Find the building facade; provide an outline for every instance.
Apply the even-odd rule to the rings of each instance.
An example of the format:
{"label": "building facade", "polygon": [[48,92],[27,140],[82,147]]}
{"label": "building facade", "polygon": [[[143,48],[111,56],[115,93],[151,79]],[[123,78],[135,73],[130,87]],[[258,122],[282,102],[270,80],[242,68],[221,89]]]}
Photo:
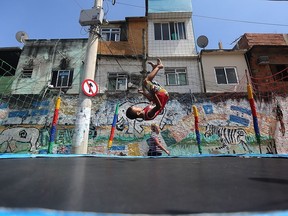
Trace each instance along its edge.
{"label": "building facade", "polygon": [[248,72],[248,68],[245,57],[246,50],[225,50],[221,49],[213,50],[208,50],[202,49],[199,55],[199,59],[203,78],[203,83],[206,94],[207,93],[235,92],[247,92],[247,81],[245,72],[249,73]]}
{"label": "building facade", "polygon": [[246,55],[250,70],[251,80],[255,89],[259,93],[270,93],[278,94],[287,95],[288,89],[288,34],[256,34],[250,33],[248,34],[244,34],[238,42],[235,48],[243,49],[247,49]]}
{"label": "building facade", "polygon": [[192,6],[191,1],[187,0],[175,1],[171,0],[167,1],[163,0],[158,1],[146,0],[146,14],[148,22],[148,58],[150,59],[161,58],[165,66],[164,73],[160,73],[158,77],[160,83],[171,93],[176,92],[181,93],[202,92],[203,88],[201,83],[197,59],[197,56],[193,31],[192,18]]}
{"label": "building facade", "polygon": [[[265,101],[256,101],[261,140],[260,146],[255,137],[254,122],[249,101],[246,96],[245,82],[242,82],[245,70],[251,71],[249,61],[245,61],[246,54],[242,49],[228,50],[202,50],[199,59],[195,48],[192,21],[192,10],[191,1],[170,1],[164,5],[162,0],[147,0],[147,17],[131,17],[121,21],[114,21],[101,26],[95,75],[95,80],[99,87],[99,93],[92,98],[91,117],[89,133],[88,153],[100,155],[145,156],[148,149],[147,140],[150,135],[150,124],[155,123],[160,125],[163,141],[173,156],[188,156],[199,154],[199,144],[196,137],[192,104],[198,108],[200,141],[202,153],[222,154],[233,153],[288,153],[286,142],[287,132],[282,127],[274,111],[275,104]],[[58,116],[55,143],[52,147],[53,153],[61,154],[70,153],[75,124],[79,93],[81,89],[82,75],[84,70],[87,39],[59,39],[55,40],[28,40],[21,51],[21,55],[13,74],[9,91],[1,91],[0,112],[0,153],[46,153],[51,141],[51,125],[54,118],[56,100],[60,95],[61,101]],[[157,74],[156,80],[168,90],[170,97],[165,109],[153,121],[130,120],[124,115],[130,105],[146,106],[149,102],[138,92],[145,74],[151,69],[146,65],[147,60],[155,61],[159,56],[166,67]],[[116,108],[118,106],[118,115],[112,147],[108,147],[108,141],[111,134],[111,125],[113,121]],[[276,97],[282,108],[284,127],[287,122],[287,110],[285,104],[286,97]],[[1,76],[0,82],[5,82],[6,76]],[[236,98],[235,93],[243,94]]]}

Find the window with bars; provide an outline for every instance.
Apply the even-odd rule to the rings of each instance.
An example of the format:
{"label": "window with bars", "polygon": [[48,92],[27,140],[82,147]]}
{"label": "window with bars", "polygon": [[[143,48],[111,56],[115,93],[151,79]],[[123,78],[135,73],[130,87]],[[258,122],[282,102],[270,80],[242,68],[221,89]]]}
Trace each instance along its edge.
{"label": "window with bars", "polygon": [[120,41],[120,36],[121,32],[120,28],[102,28],[101,31],[101,36],[104,41]]}
{"label": "window with bars", "polygon": [[128,78],[127,74],[119,73],[109,73],[108,76],[108,90],[111,91],[123,91],[127,90],[127,82]]}
{"label": "window with bars", "polygon": [[21,79],[32,78],[33,69],[23,69],[21,72],[21,76],[20,77]]}
{"label": "window with bars", "polygon": [[187,79],[187,75],[186,68],[165,68],[166,82],[167,85],[186,85],[188,84]]}
{"label": "window with bars", "polygon": [[186,39],[186,34],[185,23],[183,22],[170,22],[168,23],[154,23],[154,32],[155,40],[182,40]]}
{"label": "window with bars", "polygon": [[217,83],[218,84],[238,84],[238,78],[237,74],[236,69],[235,67],[217,67],[215,68],[215,72]]}
{"label": "window with bars", "polygon": [[56,71],[52,71],[52,78],[51,85],[55,86],[53,87],[56,88],[67,88],[71,86],[73,81],[73,70],[54,70]]}

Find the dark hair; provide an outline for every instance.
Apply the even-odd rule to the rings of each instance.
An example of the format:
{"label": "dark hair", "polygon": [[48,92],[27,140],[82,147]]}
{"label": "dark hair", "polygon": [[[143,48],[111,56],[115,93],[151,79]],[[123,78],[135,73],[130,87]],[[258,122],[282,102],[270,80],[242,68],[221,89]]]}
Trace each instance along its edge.
{"label": "dark hair", "polygon": [[137,113],[133,111],[132,107],[129,107],[126,111],[126,116],[130,119],[134,119],[138,118],[138,117]]}

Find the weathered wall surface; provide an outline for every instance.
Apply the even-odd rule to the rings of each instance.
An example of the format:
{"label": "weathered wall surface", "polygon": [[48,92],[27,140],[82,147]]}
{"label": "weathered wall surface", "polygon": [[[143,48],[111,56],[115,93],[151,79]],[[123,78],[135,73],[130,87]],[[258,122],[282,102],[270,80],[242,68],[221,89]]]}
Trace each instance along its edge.
{"label": "weathered wall surface", "polygon": [[[128,120],[125,115],[127,107],[133,104],[146,105],[147,101],[141,96],[128,97],[124,94],[111,96],[98,94],[93,101],[88,153],[94,154],[123,155],[135,156],[146,155],[148,148],[146,141],[150,133],[149,127],[151,123],[158,123],[161,128],[161,135],[172,155],[177,156],[186,156],[198,154],[194,123],[194,117],[190,106],[196,105],[199,112],[201,144],[202,152],[215,154],[238,153],[260,153],[259,145],[256,141],[254,132],[252,115],[249,103],[246,98],[235,100],[227,100],[223,102],[198,102],[202,98],[189,95],[172,95],[163,113],[152,121]],[[35,102],[27,109],[12,108],[11,104],[3,102],[0,105],[0,152],[25,153],[47,153],[49,142],[50,127],[53,117],[55,98],[50,98],[39,102]],[[269,153],[288,154],[287,136],[286,130],[283,136],[280,129],[281,125],[276,119],[275,109],[276,104],[264,102],[257,102],[258,121],[261,135],[261,147],[262,153]],[[60,108],[59,119],[53,153],[70,153],[77,105],[77,96],[71,96],[63,95]],[[112,148],[108,150],[107,145],[109,138],[115,110],[117,102],[119,105],[119,114]],[[288,107],[283,105],[288,103],[288,98],[277,98],[283,113],[285,126],[287,125]]]}

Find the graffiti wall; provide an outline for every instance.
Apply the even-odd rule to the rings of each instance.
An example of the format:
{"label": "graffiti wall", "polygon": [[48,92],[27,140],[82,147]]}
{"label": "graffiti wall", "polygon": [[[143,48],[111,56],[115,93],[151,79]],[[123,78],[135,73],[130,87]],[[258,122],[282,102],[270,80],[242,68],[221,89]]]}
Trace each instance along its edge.
{"label": "graffiti wall", "polygon": [[[199,148],[196,138],[192,104],[198,108],[199,118],[200,146],[203,154],[242,154],[246,153],[283,154],[288,154],[287,133],[286,128],[288,115],[287,98],[277,98],[277,103],[256,101],[257,114],[261,137],[260,142],[256,138],[254,131],[253,117],[247,98],[229,99],[220,102],[202,101],[200,97],[188,95],[172,95],[164,111],[152,121],[134,120],[127,119],[125,115],[126,109],[131,105],[145,106],[148,102],[141,96],[129,97],[125,95],[117,96],[97,95],[93,100],[89,137],[88,153],[102,155],[145,156],[149,148],[146,142],[150,135],[150,124],[155,123],[159,124],[161,131],[161,139],[164,144],[174,156],[188,156],[199,154]],[[40,101],[34,101],[30,107],[19,109],[8,102],[0,102],[0,153],[35,153],[46,154],[50,144],[50,133],[56,97]],[[54,145],[52,147],[54,154],[70,154],[78,101],[77,96],[71,96],[63,95],[60,107],[59,118]],[[115,133],[111,149],[107,147],[117,102],[119,105],[119,112]],[[282,122],[279,118],[279,108],[282,113]]]}

